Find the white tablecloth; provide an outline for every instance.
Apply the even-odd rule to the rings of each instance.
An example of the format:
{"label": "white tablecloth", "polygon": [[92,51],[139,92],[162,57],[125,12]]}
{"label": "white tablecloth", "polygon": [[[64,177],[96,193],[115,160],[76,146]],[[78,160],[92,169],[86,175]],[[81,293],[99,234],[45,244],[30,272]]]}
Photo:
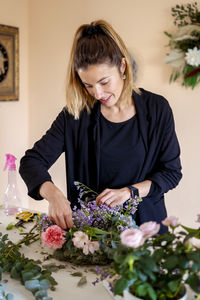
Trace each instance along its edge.
{"label": "white tablecloth", "polygon": [[[95,286],[91,283],[96,280],[96,275],[89,270],[93,267],[82,267],[74,266],[69,263],[50,259],[44,262],[44,264],[52,263],[53,262],[57,265],[65,265],[65,269],[61,269],[57,272],[53,272],[52,275],[58,283],[56,287],[56,291],[48,291],[48,295],[52,297],[55,300],[88,300],[92,299],[99,300],[110,300],[112,299],[105,289],[101,283]],[[32,293],[27,290],[18,280],[10,278],[9,274],[3,273],[3,279],[8,279],[8,283],[6,285],[6,293],[11,292],[14,296],[14,300],[31,300],[35,299],[32,294]],[[23,237],[19,235],[19,229],[5,230],[6,226],[11,222],[16,222],[14,217],[4,215],[3,211],[0,209],[0,230],[3,234],[8,232],[9,239],[15,242],[19,241]],[[41,251],[47,252],[47,249],[43,247],[39,241],[38,241],[28,246],[23,245],[20,251],[22,251],[26,256],[30,258],[43,260],[44,256],[45,255],[41,255]],[[70,274],[76,272],[82,272],[83,276],[86,276],[87,282],[86,284],[80,287],[76,287],[81,277],[75,277]],[[27,224],[31,228],[32,224]]]}
{"label": "white tablecloth", "polygon": [[[53,273],[52,275],[58,283],[56,287],[56,291],[48,291],[48,295],[52,297],[55,300],[111,300],[112,298],[108,292],[107,292],[102,283],[98,284],[95,286],[91,283],[96,280],[96,275],[90,270],[95,267],[80,267],[72,265],[66,262],[61,262],[54,260],[50,259],[49,261],[45,261],[44,264],[47,264],[53,262],[57,265],[65,265],[65,269],[61,269],[58,271]],[[3,274],[3,279],[8,279],[8,282],[6,286],[6,293],[11,292],[14,296],[14,300],[31,300],[35,299],[31,293],[17,280],[10,278],[9,274]],[[22,238],[19,234],[19,229],[6,230],[6,226],[11,222],[16,222],[15,218],[11,216],[6,216],[0,208],[0,230],[3,234],[8,232],[9,239],[15,242],[19,241]],[[47,249],[43,247],[39,241],[38,241],[28,246],[23,245],[20,251],[21,251],[28,257],[36,260],[39,259],[43,262],[44,255],[41,254],[42,251],[47,252]],[[76,287],[81,277],[75,277],[70,274],[76,272],[82,272],[82,276],[86,276],[87,282],[86,284],[80,287]],[[195,299],[193,294],[188,290],[188,300],[192,300]],[[32,223],[31,224],[27,224],[31,229]]]}

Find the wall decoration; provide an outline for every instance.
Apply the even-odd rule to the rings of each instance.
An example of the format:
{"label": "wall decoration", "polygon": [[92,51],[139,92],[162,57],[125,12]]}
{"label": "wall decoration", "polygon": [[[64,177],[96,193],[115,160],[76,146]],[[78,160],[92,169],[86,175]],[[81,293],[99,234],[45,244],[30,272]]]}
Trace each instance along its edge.
{"label": "wall decoration", "polygon": [[5,101],[18,100],[19,98],[19,28],[4,25],[0,25],[0,101]]}
{"label": "wall decoration", "polygon": [[165,33],[170,39],[169,44],[170,52],[165,58],[164,62],[172,66],[173,70],[170,78],[170,82],[175,81],[179,78],[182,78],[182,86],[189,87],[193,88],[200,84],[200,11],[197,6],[197,1],[191,4],[177,5],[171,9],[172,15],[174,18],[174,24],[178,27],[176,32],[173,34],[166,32]]}

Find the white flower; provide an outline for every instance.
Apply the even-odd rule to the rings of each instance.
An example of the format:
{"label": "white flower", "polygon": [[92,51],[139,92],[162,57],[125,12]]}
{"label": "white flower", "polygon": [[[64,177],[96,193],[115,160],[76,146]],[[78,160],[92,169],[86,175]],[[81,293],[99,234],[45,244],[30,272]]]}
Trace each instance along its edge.
{"label": "white flower", "polygon": [[192,66],[198,67],[200,64],[200,50],[197,49],[197,47],[192,48],[194,49],[188,49],[187,53],[186,54],[185,59],[187,63],[188,64]]}

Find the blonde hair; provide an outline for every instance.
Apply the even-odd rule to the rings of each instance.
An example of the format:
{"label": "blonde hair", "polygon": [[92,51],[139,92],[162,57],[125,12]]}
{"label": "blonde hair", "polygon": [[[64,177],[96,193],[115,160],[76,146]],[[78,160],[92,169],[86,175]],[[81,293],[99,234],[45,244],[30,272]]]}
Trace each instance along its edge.
{"label": "blonde hair", "polygon": [[108,63],[117,66],[119,70],[121,64],[122,58],[125,58],[126,64],[125,74],[126,78],[124,81],[123,92],[123,102],[121,101],[121,106],[124,105],[129,104],[133,90],[138,93],[140,92],[135,86],[133,82],[133,73],[131,61],[129,53],[122,39],[115,31],[110,24],[103,20],[98,20],[88,24],[81,25],[76,31],[71,51],[68,67],[66,93],[66,107],[69,113],[71,113],[77,120],[82,110],[85,109],[89,112],[97,100],[89,94],[78,76],[78,69],[87,67],[93,64]]}

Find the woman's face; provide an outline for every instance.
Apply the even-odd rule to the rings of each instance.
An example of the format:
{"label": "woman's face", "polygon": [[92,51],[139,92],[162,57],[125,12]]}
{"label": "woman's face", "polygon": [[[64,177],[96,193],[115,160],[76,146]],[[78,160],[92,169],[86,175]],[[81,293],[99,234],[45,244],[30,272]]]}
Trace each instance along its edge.
{"label": "woman's face", "polygon": [[106,63],[100,64],[95,64],[83,69],[81,67],[78,71],[78,74],[82,82],[90,95],[91,95],[97,100],[107,107],[111,107],[117,103],[120,97],[123,87],[124,83],[123,76],[125,69],[125,62],[123,59],[121,64],[120,71],[116,66],[112,66]]}

